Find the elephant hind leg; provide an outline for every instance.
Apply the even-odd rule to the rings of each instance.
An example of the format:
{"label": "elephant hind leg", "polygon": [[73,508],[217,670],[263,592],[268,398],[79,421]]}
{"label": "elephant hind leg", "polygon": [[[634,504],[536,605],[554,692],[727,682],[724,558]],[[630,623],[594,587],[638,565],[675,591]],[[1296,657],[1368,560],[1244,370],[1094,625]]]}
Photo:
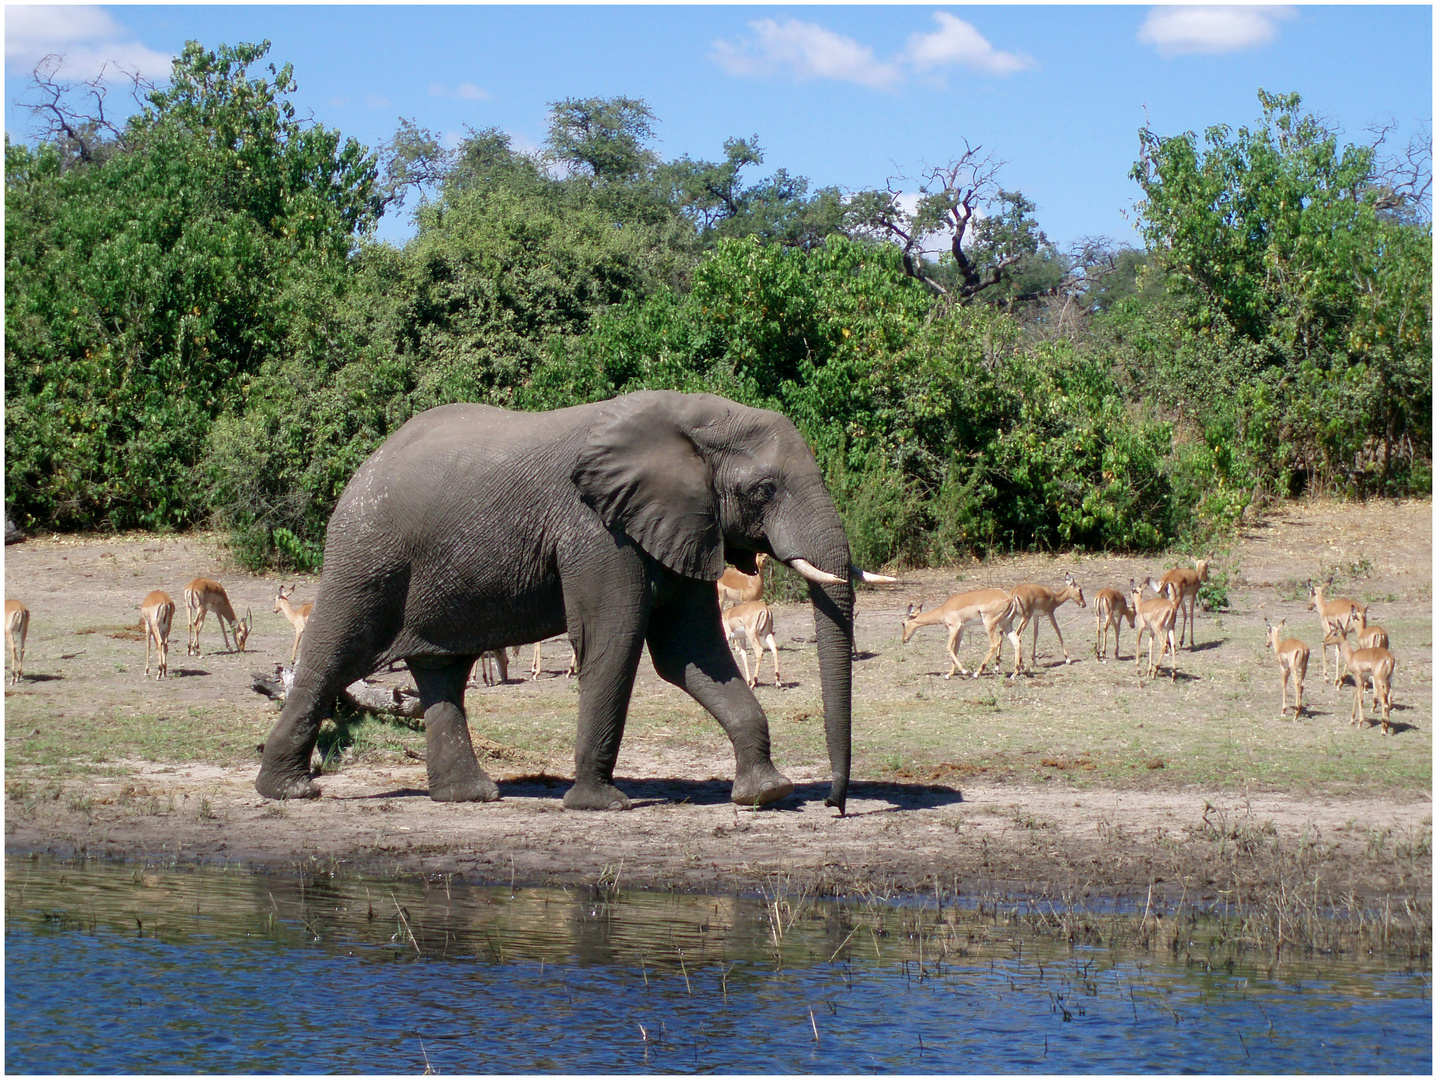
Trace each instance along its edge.
{"label": "elephant hind leg", "polygon": [[409,667],[418,688],[424,713],[426,736],[426,761],[430,799],[443,802],[494,801],[500,797],[498,786],[479,765],[475,754],[463,705],[464,690],[476,657],[466,656],[440,661],[409,660]]}
{"label": "elephant hind leg", "polygon": [[280,716],[264,743],[262,764],[255,783],[256,790],[267,799],[313,798],[320,796],[320,789],[311,779],[309,765],[322,721],[329,711],[336,692],[307,671],[296,672],[295,683],[287,696]]}

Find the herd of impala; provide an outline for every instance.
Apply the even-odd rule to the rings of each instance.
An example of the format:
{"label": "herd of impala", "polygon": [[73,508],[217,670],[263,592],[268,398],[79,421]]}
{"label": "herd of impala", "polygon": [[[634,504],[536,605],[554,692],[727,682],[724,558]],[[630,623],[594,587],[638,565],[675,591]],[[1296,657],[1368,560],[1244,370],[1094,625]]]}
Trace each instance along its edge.
{"label": "herd of impala", "polygon": [[[941,624],[948,630],[946,650],[952,666],[944,678],[969,673],[958,658],[966,624],[981,623],[988,637],[989,649],[973,675],[978,678],[991,662],[997,672],[1005,635],[1014,649],[1013,679],[1023,670],[1021,638],[1032,624],[1030,663],[1035,664],[1040,617],[1048,619],[1069,664],[1071,660],[1054,611],[1069,600],[1086,609],[1082,589],[1067,571],[1064,587],[1057,590],[1029,582],[1012,589],[986,588],[960,592],[931,610],[910,604],[901,629],[905,645],[920,627]],[[1130,580],[1128,589],[1103,588],[1095,595],[1096,655],[1106,662],[1108,631],[1113,631],[1113,659],[1118,659],[1123,620],[1138,633],[1133,657],[1142,677],[1153,678],[1166,657],[1175,682],[1177,650],[1185,640],[1194,648],[1195,603],[1202,584],[1208,580],[1208,560],[1194,560],[1194,567],[1169,570],[1156,582]],[[1323,585],[1310,582],[1308,610],[1317,612],[1322,630],[1323,679],[1328,679],[1327,648],[1334,650],[1334,687],[1350,673],[1357,688],[1350,722],[1365,725],[1364,694],[1370,683],[1374,712],[1381,703],[1383,735],[1390,733],[1391,689],[1396,660],[1385,629],[1367,622],[1367,606],[1346,598],[1326,598],[1332,579]],[[772,653],[775,686],[782,686],[772,612],[764,601],[763,555],[759,555],[754,575],[729,567],[716,585],[723,626],[731,647],[737,643],[747,685],[756,686],[765,648]],[[199,634],[208,612],[215,615],[226,647],[242,653],[252,628],[252,612],[239,620],[223,586],[210,578],[195,578],[182,591],[188,622],[187,655],[200,656]],[[1284,636],[1285,620],[1267,625],[1266,646],[1274,651],[1282,678],[1282,716],[1286,716],[1289,681],[1295,688],[1294,718],[1300,717],[1310,648],[1298,638]],[[152,648],[157,658],[157,680],[168,674],[168,640],[177,605],[165,591],[148,593],[140,606],[146,641],[146,676]],[[19,600],[5,600],[5,611],[12,686],[21,679],[30,612]],[[294,665],[313,602],[295,606],[282,584],[274,600],[274,612],[285,616],[295,629],[290,665]],[[503,649],[484,654],[479,665],[485,685],[507,681],[508,657]],[[535,642],[530,677],[539,677],[541,644]],[[1140,646],[1148,635],[1148,659],[1144,669]],[[566,675],[573,676],[576,661],[571,657]],[[755,653],[750,671],[748,649]],[[1356,648],[1347,640],[1355,633]],[[1154,660],[1158,640],[1163,644]]]}
{"label": "herd of impala", "polygon": [[[1097,660],[1106,662],[1108,631],[1113,632],[1113,657],[1117,659],[1123,620],[1138,633],[1133,655],[1141,677],[1152,678],[1168,655],[1171,678],[1175,681],[1177,652],[1185,637],[1190,648],[1194,647],[1195,604],[1200,588],[1208,579],[1208,560],[1194,560],[1194,567],[1169,570],[1155,584],[1149,576],[1140,584],[1131,579],[1127,591],[1104,587],[1094,597]],[[1067,664],[1072,662],[1053,613],[1068,600],[1086,608],[1082,591],[1070,573],[1065,573],[1065,587],[1058,591],[1038,584],[1021,584],[1010,592],[995,587],[960,592],[927,613],[911,603],[901,629],[905,644],[921,626],[942,624],[948,629],[947,652],[952,665],[945,680],[957,673],[970,674],[957,657],[965,624],[982,622],[990,646],[973,677],[980,676],[989,663],[997,661],[1005,635],[1016,653],[1011,679],[1023,670],[1021,636],[1032,623],[1031,662],[1035,663],[1039,617],[1047,617],[1058,637]],[[1352,675],[1356,688],[1351,723],[1365,725],[1364,687],[1372,685],[1374,712],[1381,703],[1383,735],[1390,733],[1391,685],[1396,662],[1383,627],[1367,624],[1367,607],[1345,598],[1327,599],[1323,593],[1333,585],[1331,579],[1324,585],[1309,584],[1309,611],[1316,611],[1322,628],[1323,679],[1327,679],[1327,646],[1334,648],[1334,686],[1340,686],[1346,674]],[[1283,636],[1285,620],[1268,626],[1266,644],[1276,655],[1282,679],[1282,715],[1286,714],[1289,681],[1295,684],[1294,719],[1301,714],[1309,647],[1299,639]],[[1144,634],[1148,634],[1148,658],[1144,670],[1141,649]],[[1153,654],[1159,638],[1163,645],[1155,660]],[[1347,640],[1355,633],[1356,648]]]}
{"label": "herd of impala", "polygon": [[[225,647],[243,653],[253,625],[252,613],[247,609],[244,619],[238,617],[223,585],[209,578],[195,578],[181,591],[187,615],[187,656],[201,656],[199,634],[208,613],[213,613],[219,625]],[[150,675],[152,650],[156,659],[156,679],[168,676],[168,653],[169,637],[177,606],[169,594],[160,589],[146,594],[140,605],[141,619],[146,641],[146,675]],[[17,684],[23,673],[23,661],[30,616],[28,608],[21,601],[6,599],[6,635],[11,661],[11,684]],[[291,664],[295,661],[303,631],[313,607],[312,602],[295,607],[291,602],[293,586],[287,594],[282,584],[274,601],[274,611],[286,616],[296,629]]]}

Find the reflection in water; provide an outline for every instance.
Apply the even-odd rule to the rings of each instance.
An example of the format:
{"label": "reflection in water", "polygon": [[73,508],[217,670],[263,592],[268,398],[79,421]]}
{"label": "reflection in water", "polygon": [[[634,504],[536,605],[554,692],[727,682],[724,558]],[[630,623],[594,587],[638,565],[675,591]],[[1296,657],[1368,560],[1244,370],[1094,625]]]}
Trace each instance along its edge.
{"label": "reflection in water", "polygon": [[24,1072],[612,1072],[673,1071],[762,1072],[1431,1072],[1430,974],[1334,962],[1265,969],[1210,965],[1170,953],[1071,948],[1023,936],[1011,926],[870,905],[633,893],[479,888],[437,883],[255,875],[239,872],[8,860],[6,886],[6,1070]]}

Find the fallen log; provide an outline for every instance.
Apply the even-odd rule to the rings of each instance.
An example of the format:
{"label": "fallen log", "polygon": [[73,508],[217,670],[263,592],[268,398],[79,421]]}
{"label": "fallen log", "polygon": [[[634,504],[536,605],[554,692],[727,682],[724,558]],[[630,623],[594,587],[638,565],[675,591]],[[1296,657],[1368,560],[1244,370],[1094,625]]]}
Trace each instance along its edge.
{"label": "fallen log", "polygon": [[362,679],[348,685],[341,693],[341,698],[354,708],[365,711],[422,720],[423,712],[417,692],[406,687],[390,687]]}
{"label": "fallen log", "polygon": [[[340,694],[341,700],[356,710],[422,721],[423,711],[416,691],[406,687],[390,687],[365,679],[361,679],[347,686]],[[281,703],[293,685],[293,671],[277,664],[274,675],[252,672],[252,690]]]}

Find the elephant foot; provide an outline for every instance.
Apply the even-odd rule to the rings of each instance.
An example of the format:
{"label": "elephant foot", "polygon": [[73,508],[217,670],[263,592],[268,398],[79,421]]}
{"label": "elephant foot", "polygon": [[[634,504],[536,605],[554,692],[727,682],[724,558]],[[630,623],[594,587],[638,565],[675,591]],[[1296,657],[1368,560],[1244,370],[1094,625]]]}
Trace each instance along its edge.
{"label": "elephant foot", "polygon": [[429,796],[434,802],[486,802],[499,800],[500,796],[498,785],[480,768],[475,775],[445,780],[436,780],[431,778],[429,785]]}
{"label": "elephant foot", "polygon": [[255,782],[256,790],[265,798],[279,800],[311,798],[319,798],[321,790],[306,773],[286,773],[262,768]]}
{"label": "elephant foot", "polygon": [[563,805],[566,810],[628,810],[632,804],[628,797],[616,787],[611,784],[595,782],[591,783],[576,782],[563,797]]}
{"label": "elephant foot", "polygon": [[736,777],[730,798],[735,804],[749,806],[760,806],[775,802],[791,794],[795,788],[793,782],[781,774],[770,764],[766,763],[741,773]]}

